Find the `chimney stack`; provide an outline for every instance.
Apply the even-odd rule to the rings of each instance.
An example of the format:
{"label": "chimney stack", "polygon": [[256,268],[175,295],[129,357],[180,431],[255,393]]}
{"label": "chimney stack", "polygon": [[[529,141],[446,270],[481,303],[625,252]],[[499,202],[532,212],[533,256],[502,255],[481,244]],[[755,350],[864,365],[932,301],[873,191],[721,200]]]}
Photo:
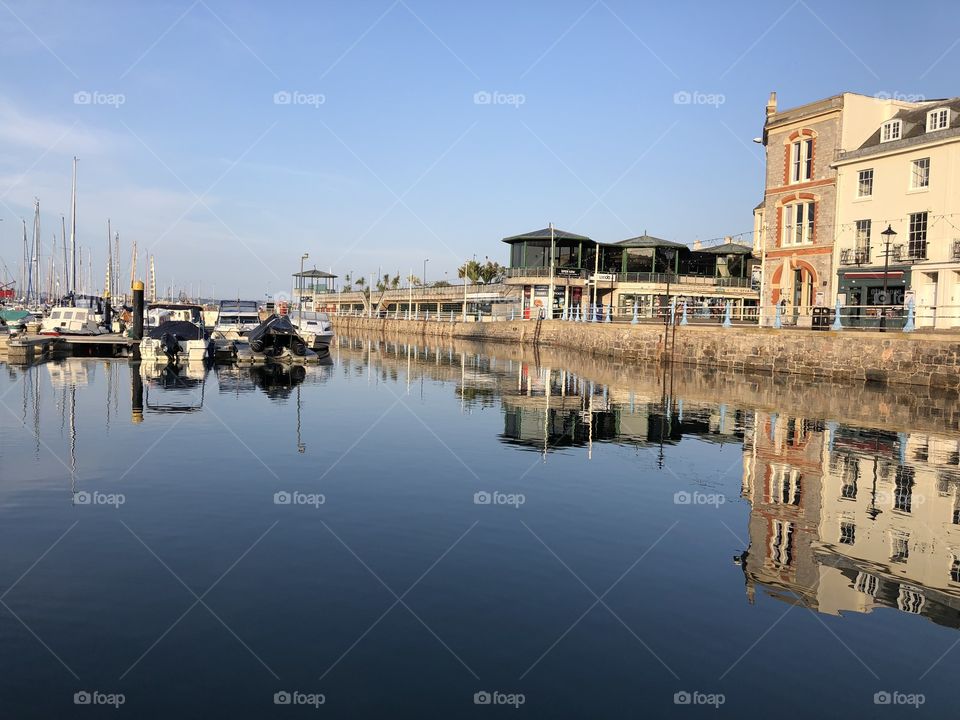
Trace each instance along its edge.
{"label": "chimney stack", "polygon": [[701,250],[703,245],[702,242],[699,238],[694,240],[693,246],[693,250]]}
{"label": "chimney stack", "polygon": [[766,108],[766,115],[767,119],[776,114],[777,110],[777,95],[776,91],[771,91]]}

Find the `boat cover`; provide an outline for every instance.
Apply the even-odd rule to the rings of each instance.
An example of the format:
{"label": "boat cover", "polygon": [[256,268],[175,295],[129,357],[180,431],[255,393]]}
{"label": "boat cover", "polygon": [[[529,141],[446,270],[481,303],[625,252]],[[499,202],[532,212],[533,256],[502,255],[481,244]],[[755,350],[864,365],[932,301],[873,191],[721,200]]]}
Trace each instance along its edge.
{"label": "boat cover", "polygon": [[154,339],[160,339],[165,335],[172,335],[176,337],[178,341],[182,341],[203,339],[207,339],[207,334],[196,325],[187,321],[166,321],[147,331],[147,337]]}

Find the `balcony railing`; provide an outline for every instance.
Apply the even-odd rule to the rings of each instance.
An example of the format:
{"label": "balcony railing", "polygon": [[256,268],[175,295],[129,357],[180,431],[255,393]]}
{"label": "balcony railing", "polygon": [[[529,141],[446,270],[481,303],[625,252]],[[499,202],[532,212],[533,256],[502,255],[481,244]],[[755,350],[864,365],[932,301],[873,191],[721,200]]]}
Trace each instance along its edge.
{"label": "balcony railing", "polygon": [[870,248],[868,247],[848,248],[841,249],[840,256],[840,265],[861,265],[870,263]]}
{"label": "balcony railing", "polygon": [[955,239],[953,242],[952,255],[953,260],[960,260],[960,239]]}
{"label": "balcony railing", "polygon": [[897,262],[911,263],[927,259],[927,242],[925,241],[909,242],[907,246],[899,245],[894,246],[891,250],[892,259]]}
{"label": "balcony railing", "polygon": [[[751,282],[750,278],[705,276],[644,272],[610,273],[600,272],[604,279],[598,282],[602,288],[613,282],[630,283],[666,284],[666,283],[721,287],[750,287]],[[507,270],[507,278],[550,278],[550,268],[511,268]],[[556,282],[572,279],[588,280],[594,274],[590,271],[579,269],[570,269],[560,268],[555,270],[554,277]]]}

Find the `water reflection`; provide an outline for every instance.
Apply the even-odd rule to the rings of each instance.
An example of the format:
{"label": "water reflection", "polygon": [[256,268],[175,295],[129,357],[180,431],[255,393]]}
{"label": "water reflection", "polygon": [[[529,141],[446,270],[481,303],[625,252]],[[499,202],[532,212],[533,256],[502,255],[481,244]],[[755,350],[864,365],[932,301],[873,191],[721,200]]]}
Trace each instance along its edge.
{"label": "water reflection", "polygon": [[444,347],[384,338],[340,339],[336,349],[344,373],[396,380],[405,374],[408,389],[428,378],[451,383],[465,413],[500,406],[503,416],[502,442],[510,447],[538,451],[546,458],[556,452],[584,447],[591,458],[599,442],[652,450],[661,469],[666,461],[663,448],[689,439],[743,447],[742,498],[748,502],[747,547],[740,558],[749,602],[754,602],[758,589],[781,601],[802,604],[824,613],[865,612],[881,606],[924,616],[942,625],[960,629],[960,419],[955,397],[930,394],[925,388],[850,387],[779,378],[718,375],[689,368],[628,367],[612,360],[556,351],[533,353],[520,348],[490,347],[462,342]]}
{"label": "water reflection", "polygon": [[823,613],[838,614],[845,611],[868,612],[880,606],[924,616],[939,624],[960,628],[960,509],[957,490],[960,477],[960,446],[956,437],[938,434],[862,428],[759,411],[745,446],[743,496],[750,502],[749,549],[742,564],[751,602],[758,586],[771,596],[789,602],[799,601]]}
{"label": "water reflection", "polygon": [[[539,452],[547,462],[566,462],[571,453],[593,458],[607,445],[631,447],[671,482],[687,476],[681,451],[688,442],[742,448],[741,497],[749,506],[739,557],[750,603],[759,592],[786,603],[801,603],[822,613],[869,612],[880,606],[926,617],[941,625],[960,629],[960,412],[954,397],[917,388],[842,387],[793,379],[712,374],[679,366],[666,371],[572,353],[464,343],[427,344],[383,337],[339,338],[319,366],[161,366],[112,360],[63,359],[24,369],[6,366],[7,397],[6,404],[33,436],[33,454],[39,459],[45,442],[63,450],[74,491],[78,472],[78,447],[86,441],[92,456],[111,447],[107,436],[118,423],[164,422],[162,415],[203,412],[208,382],[216,382],[217,417],[233,408],[238,395],[247,396],[245,408],[290,408],[276,420],[290,441],[274,447],[276,453],[308,453],[312,428],[304,422],[305,389],[327,383],[335,374],[353,380],[402,386],[411,396],[436,383],[464,414],[498,411],[496,434],[505,449]],[[63,445],[44,435],[57,423]]]}

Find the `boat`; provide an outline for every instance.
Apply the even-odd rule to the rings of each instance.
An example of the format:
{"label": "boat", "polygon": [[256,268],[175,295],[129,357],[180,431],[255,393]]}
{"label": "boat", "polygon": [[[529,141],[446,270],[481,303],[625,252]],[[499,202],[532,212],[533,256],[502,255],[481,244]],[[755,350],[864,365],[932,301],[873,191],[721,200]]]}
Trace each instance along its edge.
{"label": "boat", "polygon": [[258,327],[261,323],[258,312],[258,307],[256,301],[226,300],[220,302],[217,318],[214,327],[214,339],[236,340],[243,338],[252,330]]}
{"label": "boat", "polygon": [[327,350],[334,336],[329,316],[322,312],[298,312],[290,316],[292,323],[296,328],[309,349],[317,351]]}
{"label": "boat", "polygon": [[273,315],[247,334],[247,339],[250,351],[256,354],[262,354],[268,358],[280,358],[284,356],[304,357],[309,349],[288,316]]}
{"label": "boat", "polygon": [[147,321],[140,347],[141,359],[145,361],[164,362],[178,364],[182,361],[190,362],[210,359],[214,353],[214,342],[203,327],[202,306],[182,303],[152,303],[146,313]]}
{"label": "boat", "polygon": [[102,298],[94,296],[78,296],[71,299],[71,303],[52,308],[49,315],[40,322],[39,334],[44,335],[98,335],[110,332],[108,327],[104,327],[104,310]]}

